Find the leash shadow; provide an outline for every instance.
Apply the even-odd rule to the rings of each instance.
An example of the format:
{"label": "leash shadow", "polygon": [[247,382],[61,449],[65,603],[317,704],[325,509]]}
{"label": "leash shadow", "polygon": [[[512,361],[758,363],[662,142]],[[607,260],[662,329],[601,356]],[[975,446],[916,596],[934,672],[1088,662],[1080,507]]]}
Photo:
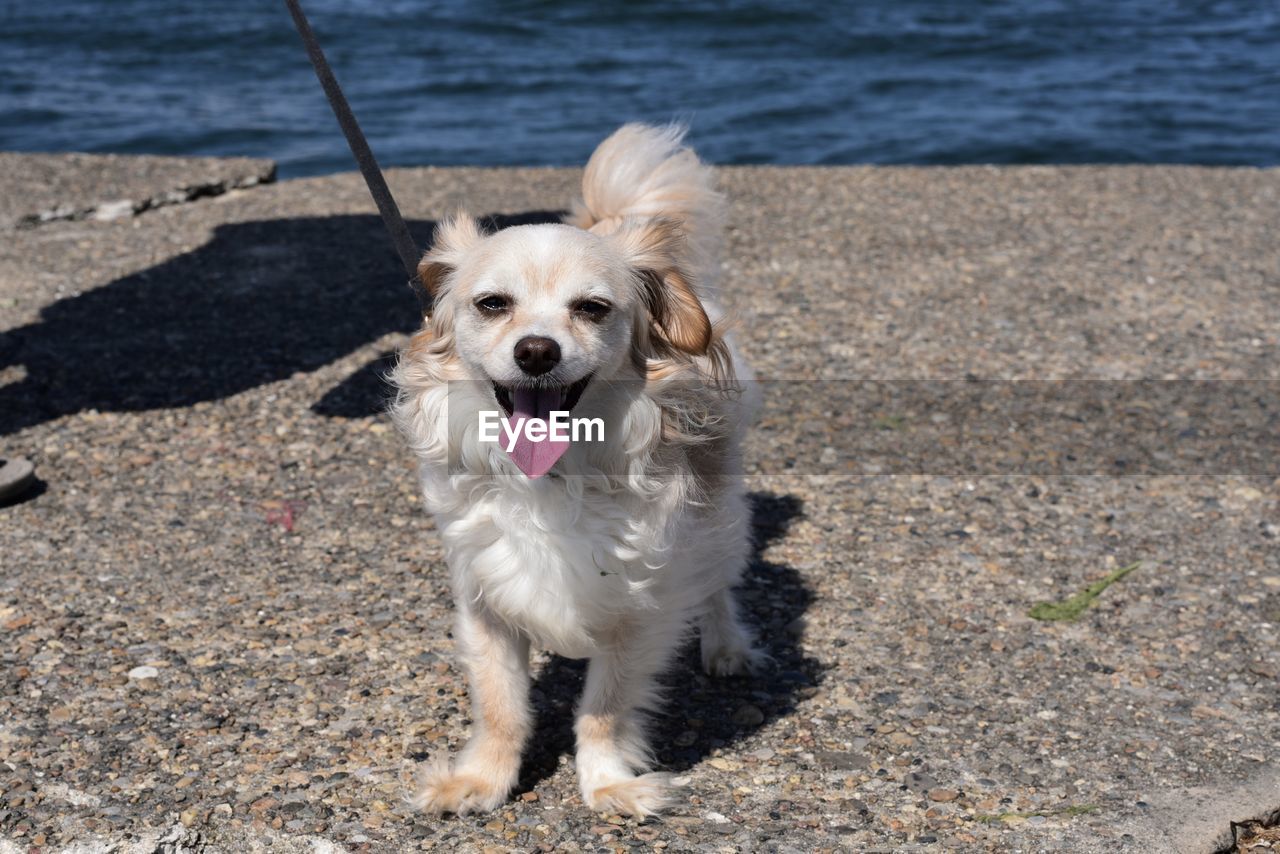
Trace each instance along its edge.
{"label": "leash shadow", "polygon": [[[651,719],[650,738],[660,769],[677,773],[689,770],[717,750],[733,744],[795,710],[798,700],[821,681],[822,664],[802,652],[795,629],[815,597],[797,569],[763,558],[769,546],[783,537],[793,521],[803,516],[803,503],[794,495],[757,492],[750,495],[754,541],[753,554],[738,591],[739,608],[759,638],[760,647],[772,657],[772,664],[758,675],[712,679],[703,673],[696,636],[684,649],[666,678],[666,700],[661,714]],[[536,713],[534,736],[524,758],[518,792],[530,790],[553,775],[560,764],[570,764],[574,749],[572,727],[574,708],[582,690],[587,662],[553,657],[535,678],[530,694]]]}
{"label": "leash shadow", "polygon": [[[370,214],[272,219],[219,225],[207,243],[149,268],[46,306],[35,323],[0,333],[0,367],[21,366],[22,379],[0,386],[0,436],[82,411],[131,412],[183,407],[220,399],[319,368],[388,333],[413,331],[421,324],[416,304],[378,218]],[[386,399],[372,365],[364,367],[312,407],[318,414],[357,417],[378,413]],[[490,215],[482,220],[491,228],[559,220],[559,210]],[[408,224],[421,246],[429,242],[435,223],[420,219]]]}

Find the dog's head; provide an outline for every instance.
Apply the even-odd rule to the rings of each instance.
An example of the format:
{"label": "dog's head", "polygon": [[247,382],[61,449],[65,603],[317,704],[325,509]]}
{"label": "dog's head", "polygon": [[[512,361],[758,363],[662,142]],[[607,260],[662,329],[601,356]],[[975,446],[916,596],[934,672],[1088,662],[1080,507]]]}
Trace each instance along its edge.
{"label": "dog's head", "polygon": [[669,221],[620,222],[609,234],[590,233],[567,225],[521,225],[486,236],[471,217],[457,216],[438,227],[433,247],[419,264],[419,276],[436,301],[433,327],[447,336],[467,378],[492,383],[497,401],[509,412],[572,409],[591,382],[623,378],[644,379],[655,363],[690,362],[694,357],[709,355],[719,341],[686,271],[680,268],[681,238],[677,225]]}

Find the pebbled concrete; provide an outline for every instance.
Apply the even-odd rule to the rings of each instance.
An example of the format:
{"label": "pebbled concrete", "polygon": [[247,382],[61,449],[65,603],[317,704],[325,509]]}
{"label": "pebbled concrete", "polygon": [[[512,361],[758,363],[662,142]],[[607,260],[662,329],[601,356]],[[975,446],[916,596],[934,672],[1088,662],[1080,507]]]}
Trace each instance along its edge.
{"label": "pebbled concrete", "polygon": [[[663,848],[676,851],[1211,851],[1237,821],[1280,807],[1280,481],[1273,477],[842,476],[784,473],[800,450],[838,444],[841,401],[805,418],[765,417],[748,448],[759,545],[742,597],[778,666],[761,679],[706,680],[688,657],[671,677],[672,705],[655,724],[658,758],[685,786],[671,816],[645,825],[583,811],[568,762],[569,719],[582,674],[578,663],[538,657],[539,731],[519,791],[492,816],[437,819],[411,815],[402,802],[418,763],[459,746],[469,729],[463,685],[452,664],[446,575],[435,536],[417,504],[409,457],[378,410],[387,392],[377,378],[415,323],[413,300],[356,174],[257,186],[113,221],[57,221],[7,232],[0,244],[0,447],[35,460],[43,484],[32,498],[0,509],[0,837],[12,848],[154,850],[319,850]],[[722,176],[734,204],[726,289],[746,351],[764,378],[1280,378],[1280,171],[1167,167],[975,168],[730,168]],[[528,222],[567,204],[576,170],[395,170],[389,179],[422,242],[433,220],[459,207]],[[1137,560],[1142,567],[1106,591],[1076,623],[1039,623],[1027,614]],[[29,185],[0,169],[0,197],[12,212]]]}

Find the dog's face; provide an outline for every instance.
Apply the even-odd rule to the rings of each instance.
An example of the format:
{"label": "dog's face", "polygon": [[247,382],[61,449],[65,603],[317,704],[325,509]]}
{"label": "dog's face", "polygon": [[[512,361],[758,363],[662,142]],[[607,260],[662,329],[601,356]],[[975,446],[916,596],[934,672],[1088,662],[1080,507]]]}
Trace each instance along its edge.
{"label": "dog's face", "polygon": [[485,237],[472,219],[461,217],[444,224],[437,233],[435,244],[420,266],[419,274],[437,300],[437,315],[452,327],[455,352],[470,379],[492,382],[498,402],[511,414],[516,396],[534,394],[546,404],[571,409],[593,379],[614,379],[630,364],[643,364],[646,349],[697,355],[706,353],[712,338],[710,323],[690,284],[672,260],[678,235],[670,224],[655,221],[602,236],[565,225],[518,226]]}
{"label": "dog's face", "polygon": [[453,290],[445,296],[452,305],[457,353],[472,376],[492,381],[500,390],[500,402],[510,409],[509,390],[524,386],[561,389],[565,395],[579,394],[591,377],[611,378],[627,359],[636,300],[629,269],[601,238],[568,226],[546,225],[511,228],[481,240],[459,262]]}

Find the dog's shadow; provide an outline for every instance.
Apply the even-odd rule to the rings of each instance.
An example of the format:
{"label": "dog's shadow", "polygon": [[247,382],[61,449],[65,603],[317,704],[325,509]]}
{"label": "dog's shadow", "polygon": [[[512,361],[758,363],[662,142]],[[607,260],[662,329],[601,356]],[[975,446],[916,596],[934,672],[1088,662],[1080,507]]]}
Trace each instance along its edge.
{"label": "dog's shadow", "polygon": [[[741,613],[760,638],[759,646],[773,658],[770,664],[757,675],[713,679],[702,671],[696,633],[664,680],[666,701],[650,727],[650,740],[661,770],[678,773],[690,769],[719,748],[733,744],[772,721],[792,712],[803,692],[820,681],[821,664],[803,654],[798,644],[799,624],[813,597],[797,569],[763,559],[769,545],[784,536],[791,522],[803,514],[802,502],[793,496],[754,492],[751,497],[754,551],[738,592]],[[534,737],[524,759],[519,790],[526,792],[551,776],[573,750],[572,715],[583,685],[586,662],[553,656],[536,677],[531,694],[537,717]]]}

